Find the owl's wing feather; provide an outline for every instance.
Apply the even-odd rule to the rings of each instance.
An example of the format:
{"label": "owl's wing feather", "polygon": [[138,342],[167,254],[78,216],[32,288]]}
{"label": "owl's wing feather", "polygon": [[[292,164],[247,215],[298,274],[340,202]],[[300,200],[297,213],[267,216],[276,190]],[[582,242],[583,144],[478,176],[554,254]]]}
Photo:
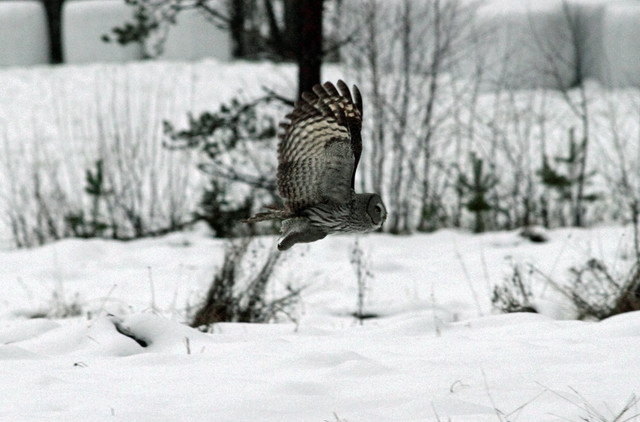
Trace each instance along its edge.
{"label": "owl's wing feather", "polygon": [[354,87],[355,104],[347,87],[342,81],[338,81],[338,89],[329,82],[314,87],[312,92],[304,92],[301,101],[296,103],[293,111],[285,117],[291,121],[279,124],[285,130],[280,136],[278,151],[278,190],[288,209],[295,212],[314,204],[330,202],[346,202],[351,198],[355,169],[359,160],[362,146],[360,137],[362,104],[359,91]]}
{"label": "owl's wing feather", "polygon": [[344,108],[344,112],[351,137],[351,147],[355,158],[355,162],[351,179],[351,187],[355,189],[355,174],[360,158],[362,150],[362,141],[361,134],[363,110],[362,98],[359,90],[356,85],[353,85],[353,99],[348,87],[341,79],[337,83],[338,89],[340,93],[346,100]]}
{"label": "owl's wing feather", "polygon": [[[312,112],[302,107],[289,115],[291,122],[289,126],[285,128],[285,133],[279,144],[279,161],[277,179],[279,194],[283,198],[288,209],[295,212],[312,205],[333,200],[344,200],[348,193],[334,197],[325,196],[326,185],[334,185],[333,194],[346,191],[339,186],[349,187],[348,183],[335,178],[334,165],[327,165],[336,161],[331,155],[335,147],[327,149],[328,145],[335,143],[349,145],[349,139],[348,130],[343,126],[339,125],[336,119],[323,115],[316,109]],[[342,158],[342,164],[347,166],[349,177],[352,171],[353,163],[353,157]]]}

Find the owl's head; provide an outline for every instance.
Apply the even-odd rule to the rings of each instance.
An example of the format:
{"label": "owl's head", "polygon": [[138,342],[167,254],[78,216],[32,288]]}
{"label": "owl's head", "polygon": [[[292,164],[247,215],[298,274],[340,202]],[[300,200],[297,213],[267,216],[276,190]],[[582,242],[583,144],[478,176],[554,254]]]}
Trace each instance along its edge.
{"label": "owl's head", "polygon": [[366,194],[369,196],[366,207],[366,212],[372,223],[374,227],[373,230],[380,228],[385,221],[387,217],[387,211],[382,199],[378,194],[373,193],[371,194]]}

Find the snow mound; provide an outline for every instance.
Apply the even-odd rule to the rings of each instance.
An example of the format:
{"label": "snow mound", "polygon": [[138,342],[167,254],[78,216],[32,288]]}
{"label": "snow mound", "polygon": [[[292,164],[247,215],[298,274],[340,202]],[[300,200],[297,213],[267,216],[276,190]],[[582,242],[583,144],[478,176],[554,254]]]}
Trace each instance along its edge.
{"label": "snow mound", "polygon": [[31,338],[39,336],[46,332],[54,329],[60,327],[60,324],[48,319],[30,319],[14,323],[16,322],[7,322],[3,323],[0,332],[0,344],[8,344],[27,340]]}
{"label": "snow mound", "polygon": [[[348,421],[435,421],[444,419],[476,421],[495,420],[496,411],[508,413],[518,408],[519,420],[550,421],[565,418],[576,421],[582,413],[575,404],[585,400],[601,413],[621,409],[624,400],[639,387],[640,371],[635,363],[640,342],[640,311],[598,322],[557,321],[535,314],[498,315],[445,324],[436,332],[428,314],[408,314],[405,322],[430,328],[420,331],[395,330],[398,321],[393,318],[362,326],[354,325],[328,330],[294,330],[292,326],[225,324],[213,334],[205,334],[168,319],[145,313],[120,318],[105,317],[90,321],[67,322],[28,340],[0,346],[3,375],[8,382],[0,384],[0,392],[9,404],[1,414],[12,420],[50,415],[67,420],[99,420],[110,414],[125,420],[254,420],[269,421],[332,420],[333,413]],[[141,346],[128,335],[144,340],[147,346]]]}
{"label": "snow mound", "polygon": [[[185,354],[195,350],[202,351],[213,342],[211,337],[191,328],[152,314],[136,314],[123,318],[113,316],[101,317],[93,320],[62,324],[47,320],[29,320],[7,323],[0,333],[0,344],[10,345],[16,350],[36,356],[74,355],[111,357],[118,356],[128,356],[141,353],[166,353]],[[0,357],[13,354],[5,349],[0,352]]]}
{"label": "snow mound", "polygon": [[107,317],[94,320],[78,322],[71,324],[67,324],[45,332],[35,337],[14,343],[13,344],[27,351],[43,356],[70,355],[93,356],[126,356],[138,353],[140,348],[134,340],[119,333],[113,323]]}
{"label": "snow mound", "polygon": [[191,350],[202,350],[211,343],[211,336],[208,336],[199,331],[189,327],[161,317],[150,314],[135,314],[131,316],[123,319],[113,318],[110,319],[116,328],[118,332],[133,339],[142,347],[149,352],[176,353],[180,354],[191,353]]}
{"label": "snow mound", "polygon": [[45,8],[40,1],[21,0],[19,1],[0,1],[0,66],[23,66],[49,63],[49,40]]}

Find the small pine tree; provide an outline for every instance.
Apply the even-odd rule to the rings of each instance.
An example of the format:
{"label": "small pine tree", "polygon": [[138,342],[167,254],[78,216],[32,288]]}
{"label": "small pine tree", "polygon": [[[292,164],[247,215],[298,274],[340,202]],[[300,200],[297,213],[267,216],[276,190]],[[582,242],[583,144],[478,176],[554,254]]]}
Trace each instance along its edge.
{"label": "small pine tree", "polygon": [[[594,203],[600,196],[594,193],[584,193],[584,187],[595,174],[594,172],[583,175],[580,169],[584,164],[585,142],[579,143],[575,141],[575,128],[570,128],[568,138],[569,146],[568,155],[554,157],[555,166],[546,153],[542,153],[542,167],[537,171],[542,183],[549,191],[555,192],[559,210],[558,215],[561,225],[566,225],[566,218],[562,209],[568,204],[572,216],[584,214],[582,208],[584,203]],[[546,216],[544,223],[548,228],[550,213],[548,207],[551,205],[548,198],[541,198],[543,211]],[[574,218],[574,225],[578,226],[582,224],[581,219]]]}
{"label": "small pine tree", "polygon": [[[235,98],[228,103],[221,105],[216,113],[205,112],[197,117],[189,115],[189,128],[177,132],[171,123],[164,121],[164,131],[169,140],[164,144],[171,149],[194,149],[202,155],[203,159],[198,168],[207,175],[209,182],[202,195],[196,217],[207,222],[219,238],[239,235],[237,223],[251,216],[257,189],[265,192],[273,198],[277,198],[275,178],[263,176],[263,157],[258,157],[258,143],[274,144],[276,137],[276,126],[274,118],[263,111],[260,106],[273,100],[270,95],[247,103]],[[242,201],[231,203],[228,199],[228,190],[233,189],[235,183],[252,188]],[[246,165],[238,163],[246,161]]]}
{"label": "small pine tree", "polygon": [[236,231],[238,222],[250,217],[253,209],[253,198],[249,196],[238,206],[233,207],[227,199],[225,185],[212,177],[208,186],[204,191],[200,200],[199,209],[196,213],[196,218],[205,221],[215,233],[216,237],[226,238],[235,236],[241,234]]}
{"label": "small pine tree", "polygon": [[472,176],[470,177],[460,172],[457,183],[457,187],[463,196],[468,198],[464,204],[467,209],[475,215],[474,233],[483,233],[486,229],[484,218],[485,213],[493,208],[487,199],[488,193],[498,185],[498,179],[493,173],[487,174],[484,171],[484,162],[481,158],[477,157],[475,153],[471,153]]}
{"label": "small pine tree", "polygon": [[72,212],[65,216],[65,220],[70,231],[77,237],[88,238],[101,236],[109,228],[108,224],[101,220],[101,202],[109,195],[113,192],[106,188],[105,184],[102,159],[95,162],[95,170],[87,169],[85,175],[85,191],[91,198],[91,204],[90,215],[86,216],[84,211]]}

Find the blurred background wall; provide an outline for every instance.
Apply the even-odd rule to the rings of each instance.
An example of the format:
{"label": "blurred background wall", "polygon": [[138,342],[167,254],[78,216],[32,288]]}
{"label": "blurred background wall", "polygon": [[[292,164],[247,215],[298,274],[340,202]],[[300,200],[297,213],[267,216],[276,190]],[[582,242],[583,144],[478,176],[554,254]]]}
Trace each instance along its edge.
{"label": "blurred background wall", "polygon": [[[136,20],[135,8],[123,0],[0,0],[0,66],[23,66],[65,63],[120,62],[149,58],[160,58],[168,60],[196,60],[209,57],[227,61],[235,57],[247,58],[285,59],[298,54],[295,41],[291,34],[287,11],[294,0],[274,0],[263,2],[236,0],[225,3],[231,18],[228,29],[216,24],[212,16],[195,9],[181,11],[163,35],[163,49],[154,52],[148,43],[132,42],[122,45],[113,40],[114,28]],[[483,35],[477,36],[473,54],[466,58],[467,65],[457,69],[461,76],[472,76],[479,63],[504,86],[519,88],[554,88],[578,84],[587,79],[594,79],[609,87],[640,86],[640,1],[632,0],[444,0],[440,2],[475,3],[473,20],[464,20],[465,29]],[[325,0],[325,26],[348,38],[350,14],[359,14],[356,0]],[[233,15],[238,11],[250,17],[242,21],[243,45],[238,45],[238,36],[234,34]],[[339,16],[327,25],[326,8],[339,8]],[[394,7],[411,0],[384,0],[379,7]],[[262,9],[257,23],[256,14],[246,9],[260,4]],[[268,36],[255,35],[263,28],[267,28]],[[418,3],[437,0],[413,0]],[[104,41],[111,36],[111,43]]]}

